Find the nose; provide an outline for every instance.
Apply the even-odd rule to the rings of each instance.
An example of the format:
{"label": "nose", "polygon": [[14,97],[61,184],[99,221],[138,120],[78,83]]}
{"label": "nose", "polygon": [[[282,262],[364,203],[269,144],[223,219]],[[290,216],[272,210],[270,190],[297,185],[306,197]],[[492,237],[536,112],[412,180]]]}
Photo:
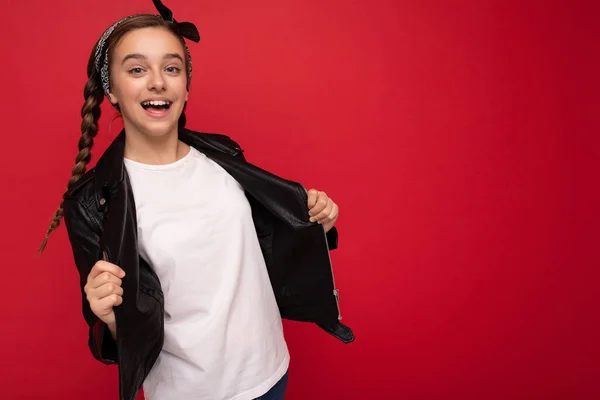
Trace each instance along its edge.
{"label": "nose", "polygon": [[148,90],[163,91],[165,88],[165,80],[161,72],[159,71],[160,72],[155,72],[150,75],[149,78],[150,78],[148,82]]}

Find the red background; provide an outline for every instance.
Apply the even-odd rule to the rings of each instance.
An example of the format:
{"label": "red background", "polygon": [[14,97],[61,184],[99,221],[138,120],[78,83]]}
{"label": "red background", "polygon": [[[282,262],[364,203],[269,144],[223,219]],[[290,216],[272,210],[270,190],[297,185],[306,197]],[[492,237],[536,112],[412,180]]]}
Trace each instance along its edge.
{"label": "red background", "polygon": [[[190,129],[229,134],[245,148],[247,159],[280,175],[326,191],[340,205],[340,248],[332,253],[344,321],[354,329],[357,341],[346,346],[309,324],[284,323],[292,357],[287,399],[600,399],[599,242],[598,133],[598,7],[594,1],[431,1],[410,0],[200,1],[169,0],[176,18],[196,22],[203,38],[199,44],[190,44],[195,66],[188,117]],[[34,254],[68,181],[76,152],[86,63],[94,42],[109,24],[127,14],[153,11],[150,1],[2,1],[1,27],[2,133],[0,150],[2,233],[0,396],[4,399],[116,399],[117,370],[94,361],[87,348],[87,330],[80,313],[78,279],[63,226],[56,232],[42,258]],[[94,161],[121,127],[113,111],[105,107]]]}

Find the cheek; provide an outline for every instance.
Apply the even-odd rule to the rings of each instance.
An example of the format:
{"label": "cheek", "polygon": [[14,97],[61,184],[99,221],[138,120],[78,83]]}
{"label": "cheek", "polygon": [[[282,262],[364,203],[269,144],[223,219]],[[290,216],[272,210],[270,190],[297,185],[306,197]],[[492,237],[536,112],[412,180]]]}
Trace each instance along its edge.
{"label": "cheek", "polygon": [[120,99],[125,102],[136,101],[140,93],[145,87],[144,80],[142,79],[122,79],[117,83],[118,89],[119,94],[120,92]]}
{"label": "cheek", "polygon": [[177,97],[181,99],[186,100],[187,92],[187,80],[188,79],[184,78],[182,79],[178,79],[174,81],[172,87],[173,91],[177,93]]}
{"label": "cheek", "polygon": [[134,103],[137,103],[138,95],[140,92],[140,85],[137,81],[119,76],[113,79],[111,83],[113,93],[119,105],[120,110],[126,112],[134,106]]}

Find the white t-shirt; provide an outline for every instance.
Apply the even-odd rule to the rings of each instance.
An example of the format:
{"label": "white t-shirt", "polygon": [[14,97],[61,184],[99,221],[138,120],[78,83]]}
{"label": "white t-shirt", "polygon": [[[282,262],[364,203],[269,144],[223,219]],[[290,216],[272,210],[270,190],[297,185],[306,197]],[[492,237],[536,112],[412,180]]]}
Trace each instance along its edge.
{"label": "white t-shirt", "polygon": [[136,204],[139,254],[152,266],[160,279],[165,301],[165,339],[163,349],[143,386],[146,400],[250,400],[265,394],[285,373],[289,364],[289,353],[284,339],[281,319],[258,240],[249,204],[242,188],[224,169],[192,147],[187,155],[174,163],[166,165],[147,165],[125,159],[125,165],[130,178]]}

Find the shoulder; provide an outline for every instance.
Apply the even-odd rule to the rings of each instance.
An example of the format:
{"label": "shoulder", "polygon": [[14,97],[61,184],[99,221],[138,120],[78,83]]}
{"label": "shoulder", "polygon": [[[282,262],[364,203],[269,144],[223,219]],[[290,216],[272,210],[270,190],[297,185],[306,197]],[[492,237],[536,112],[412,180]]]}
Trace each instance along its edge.
{"label": "shoulder", "polygon": [[185,128],[183,134],[191,143],[189,144],[196,144],[200,147],[205,145],[224,152],[235,155],[242,153],[243,151],[240,144],[227,135],[219,133],[210,133],[193,131]]}
{"label": "shoulder", "polygon": [[216,133],[198,133],[204,135],[208,139],[206,140],[217,142],[235,147],[240,147],[238,143],[229,136],[224,134]]}
{"label": "shoulder", "polygon": [[65,201],[70,200],[84,200],[85,198],[89,198],[93,191],[95,172],[95,168],[93,168],[88,171],[68,189],[64,196]]}

